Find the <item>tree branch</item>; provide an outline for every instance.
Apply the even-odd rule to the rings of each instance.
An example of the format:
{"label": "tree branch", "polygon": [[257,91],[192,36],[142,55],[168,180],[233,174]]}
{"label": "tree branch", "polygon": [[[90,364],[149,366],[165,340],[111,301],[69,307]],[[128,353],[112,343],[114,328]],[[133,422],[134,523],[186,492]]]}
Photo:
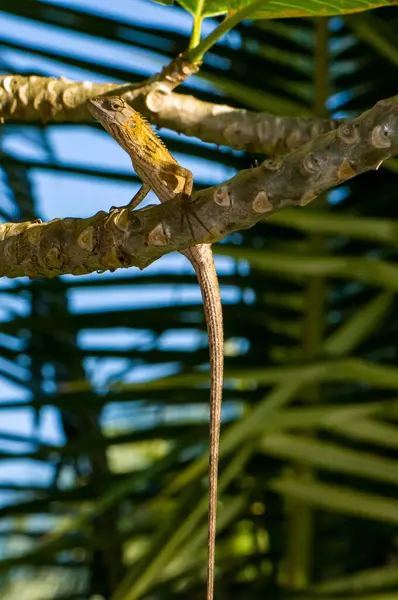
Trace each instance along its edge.
{"label": "tree branch", "polygon": [[298,117],[278,117],[265,112],[256,112],[200,101],[192,96],[173,93],[172,89],[193,71],[191,66],[177,58],[160,73],[137,87],[128,84],[76,82],[63,78],[12,75],[0,76],[0,119],[7,121],[23,121],[49,123],[64,122],[85,123],[92,120],[86,106],[86,100],[93,96],[112,93],[121,96],[137,110],[146,116],[150,122],[211,143],[273,155],[285,153],[299,147],[317,135],[335,129],[341,122],[327,119],[313,119]]}
{"label": "tree branch", "polygon": [[[112,270],[135,265],[142,269],[165,253],[175,250],[181,250],[198,243],[211,243],[221,239],[232,231],[249,228],[258,221],[288,205],[304,206],[324,191],[368,170],[377,169],[384,160],[398,153],[398,95],[389,99],[383,100],[354,120],[344,122],[334,131],[321,135],[277,161],[266,160],[255,168],[243,170],[227,182],[194,193],[187,206],[183,207],[178,199],[132,212],[126,209],[110,215],[102,211],[88,219],[57,219],[47,223],[35,222],[0,224],[0,276],[16,277],[26,275],[32,277],[49,277],[69,273],[78,275],[100,270]],[[181,228],[181,217],[189,207],[190,227]]]}

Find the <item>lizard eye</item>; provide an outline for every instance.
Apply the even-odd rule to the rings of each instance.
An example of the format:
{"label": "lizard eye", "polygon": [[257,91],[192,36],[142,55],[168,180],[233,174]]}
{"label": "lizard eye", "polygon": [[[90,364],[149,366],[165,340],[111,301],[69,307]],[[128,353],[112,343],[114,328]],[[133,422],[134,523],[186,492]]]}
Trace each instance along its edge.
{"label": "lizard eye", "polygon": [[110,106],[112,110],[117,111],[121,110],[123,107],[122,102],[115,100],[110,102]]}

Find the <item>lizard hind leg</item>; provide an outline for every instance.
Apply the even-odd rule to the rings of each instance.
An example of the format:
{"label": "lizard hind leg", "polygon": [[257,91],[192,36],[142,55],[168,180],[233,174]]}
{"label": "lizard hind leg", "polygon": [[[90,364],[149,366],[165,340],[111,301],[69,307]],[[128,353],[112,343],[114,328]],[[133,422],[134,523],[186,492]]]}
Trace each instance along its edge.
{"label": "lizard hind leg", "polygon": [[195,218],[196,220],[207,233],[211,233],[209,229],[198,215],[196,211],[193,207],[190,201],[189,197],[183,197],[181,204],[181,230],[185,229],[184,228],[184,222],[186,222],[191,233],[192,239],[196,239],[195,233],[192,224],[191,217]]}

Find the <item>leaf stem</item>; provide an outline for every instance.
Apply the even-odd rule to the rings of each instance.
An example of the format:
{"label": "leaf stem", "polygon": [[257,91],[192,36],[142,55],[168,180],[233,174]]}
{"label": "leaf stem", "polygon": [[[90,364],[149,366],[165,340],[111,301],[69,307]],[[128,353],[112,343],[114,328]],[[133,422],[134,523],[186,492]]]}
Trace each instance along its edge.
{"label": "leaf stem", "polygon": [[[248,5],[237,11],[230,16],[227,16],[206,38],[201,41],[193,48],[191,43],[188,50],[185,54],[186,58],[193,63],[201,62],[205,53],[226,33],[241,21],[250,16],[256,9],[264,4],[266,0],[256,0]],[[191,42],[193,36],[194,30],[192,33]]]}
{"label": "leaf stem", "polygon": [[199,45],[200,43],[201,27],[203,19],[203,17],[201,16],[194,15],[193,18],[193,25],[189,46],[189,50],[193,49]]}

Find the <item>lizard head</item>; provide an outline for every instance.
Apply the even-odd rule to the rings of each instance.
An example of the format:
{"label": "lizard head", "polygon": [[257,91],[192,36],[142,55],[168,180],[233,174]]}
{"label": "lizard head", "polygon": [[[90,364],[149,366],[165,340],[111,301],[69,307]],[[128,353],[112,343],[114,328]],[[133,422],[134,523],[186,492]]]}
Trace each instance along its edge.
{"label": "lizard head", "polygon": [[127,121],[130,121],[135,112],[127,103],[123,98],[116,96],[98,96],[87,100],[87,106],[92,116],[101,122],[105,128],[111,127],[113,125],[117,125],[122,126],[126,125]]}
{"label": "lizard head", "polygon": [[98,96],[87,100],[87,107],[90,112],[132,158],[133,164],[139,159],[144,162],[155,165],[156,161],[168,163],[175,161],[168,151],[161,140],[151,128],[147,121],[122,98],[117,96]]}

